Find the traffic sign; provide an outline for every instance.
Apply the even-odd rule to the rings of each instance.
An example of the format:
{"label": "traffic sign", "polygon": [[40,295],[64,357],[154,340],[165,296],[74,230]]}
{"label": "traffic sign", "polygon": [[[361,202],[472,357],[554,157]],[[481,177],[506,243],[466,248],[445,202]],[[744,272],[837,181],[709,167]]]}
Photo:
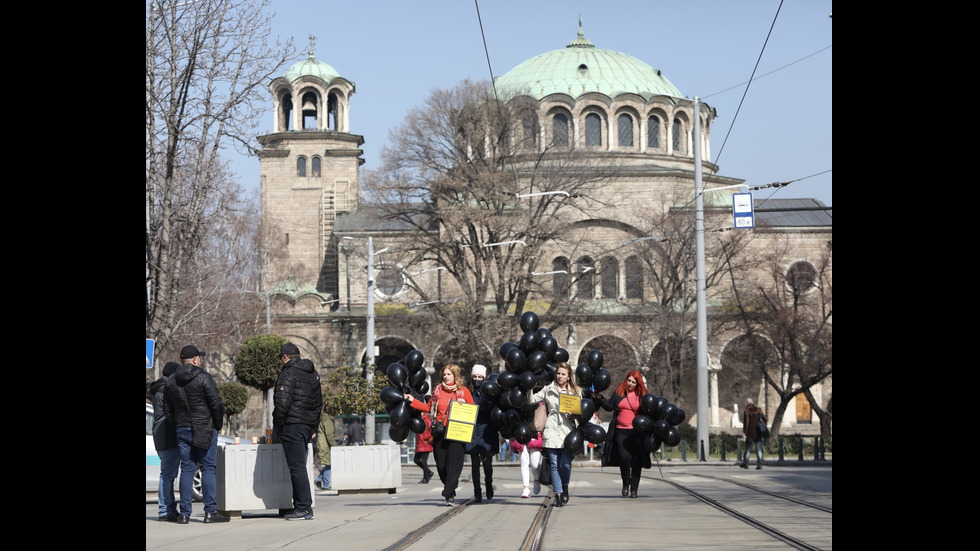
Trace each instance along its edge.
{"label": "traffic sign", "polygon": [[732,195],[733,199],[734,228],[754,228],[754,217],[752,193],[736,193]]}
{"label": "traffic sign", "polygon": [[151,369],[154,365],[154,359],[155,339],[146,339],[146,369]]}

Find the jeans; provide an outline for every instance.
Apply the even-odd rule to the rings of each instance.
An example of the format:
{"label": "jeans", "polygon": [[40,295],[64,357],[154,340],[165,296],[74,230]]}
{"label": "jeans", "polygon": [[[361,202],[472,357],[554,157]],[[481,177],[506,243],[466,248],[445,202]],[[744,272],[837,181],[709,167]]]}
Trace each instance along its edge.
{"label": "jeans", "polygon": [[294,510],[303,511],[312,510],[313,500],[311,486],[306,466],[307,461],[308,445],[312,441],[312,436],[316,430],[316,426],[291,423],[283,426],[279,437],[287,466],[290,472]]}
{"label": "jeans", "polygon": [[744,457],[742,463],[743,466],[747,466],[749,461],[750,448],[755,447],[757,459],[757,466],[762,467],[763,447],[761,439],[755,441],[746,441],[746,444],[744,452]]}
{"label": "jeans", "polygon": [[572,455],[563,448],[545,448],[549,458],[550,465],[552,476],[552,485],[555,493],[559,494],[563,492],[563,485],[567,486],[570,481]]}
{"label": "jeans", "polygon": [[217,452],[217,431],[212,428],[211,444],[207,450],[194,447],[193,442],[194,429],[190,427],[177,427],[177,434],[180,462],[179,490],[180,494],[180,515],[191,517],[192,510],[193,484],[196,471],[199,467],[201,471],[201,487],[205,513],[217,513],[216,494],[216,477],[215,473]]}
{"label": "jeans", "polygon": [[509,442],[505,442],[501,444],[501,447],[499,461],[504,463],[507,452],[510,451],[511,461],[514,461],[514,452],[510,447]]}
{"label": "jeans", "polygon": [[181,456],[179,446],[157,452],[160,459],[160,473],[158,493],[158,497],[159,511],[158,516],[162,517],[176,515],[178,514],[177,504],[175,500],[174,483],[179,473]]}
{"label": "jeans", "polygon": [[331,467],[328,465],[324,466],[316,480],[320,482],[323,489],[330,489],[331,479]]}

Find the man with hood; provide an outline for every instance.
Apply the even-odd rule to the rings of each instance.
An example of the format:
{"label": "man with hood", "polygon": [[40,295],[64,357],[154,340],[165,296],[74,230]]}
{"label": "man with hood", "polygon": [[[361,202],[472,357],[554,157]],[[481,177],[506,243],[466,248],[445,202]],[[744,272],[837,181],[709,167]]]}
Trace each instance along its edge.
{"label": "man with hood", "polygon": [[164,390],[166,382],[177,370],[181,365],[172,361],[163,366],[162,377],[151,383],[147,396],[151,399],[154,410],[154,419],[152,431],[155,448],[160,459],[160,472],[158,492],[159,522],[176,522],[179,516],[174,491],[174,482],[178,475],[180,463],[180,454],[177,442],[176,429],[172,418],[164,414]]}
{"label": "man with hood", "polygon": [[281,443],[290,475],[294,509],[284,515],[287,520],[309,520],[314,519],[312,491],[307,470],[307,449],[318,426],[323,405],[320,377],[312,361],[301,358],[299,348],[294,343],[286,343],[281,348],[280,359],[284,365],[275,385],[273,419],[273,442]]}
{"label": "man with hood", "polygon": [[174,420],[180,457],[180,476],[179,481],[180,511],[175,523],[187,524],[192,511],[193,483],[196,470],[200,468],[204,510],[204,523],[228,522],[229,518],[218,513],[216,499],[217,434],[223,426],[223,404],[214,380],[210,374],[201,367],[202,359],[206,354],[192,345],[181,348],[180,359],[185,362],[166,383],[164,389],[164,414]]}

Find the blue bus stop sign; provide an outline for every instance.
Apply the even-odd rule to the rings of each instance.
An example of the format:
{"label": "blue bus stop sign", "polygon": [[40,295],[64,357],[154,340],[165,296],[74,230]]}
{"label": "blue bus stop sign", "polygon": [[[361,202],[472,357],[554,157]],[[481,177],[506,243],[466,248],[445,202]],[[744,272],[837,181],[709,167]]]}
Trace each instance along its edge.
{"label": "blue bus stop sign", "polygon": [[754,215],[752,193],[735,193],[733,196],[733,206],[734,228],[754,228]]}
{"label": "blue bus stop sign", "polygon": [[151,369],[154,365],[154,359],[155,339],[146,339],[146,369]]}

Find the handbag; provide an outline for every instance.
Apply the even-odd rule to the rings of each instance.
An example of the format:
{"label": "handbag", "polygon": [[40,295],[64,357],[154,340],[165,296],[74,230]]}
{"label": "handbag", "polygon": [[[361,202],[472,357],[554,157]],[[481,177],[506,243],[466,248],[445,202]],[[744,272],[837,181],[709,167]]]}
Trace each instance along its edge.
{"label": "handbag", "polygon": [[764,421],[760,419],[757,425],[757,432],[760,439],[770,439],[770,432]]}
{"label": "handbag", "polygon": [[539,463],[538,481],[541,485],[548,486],[552,485],[552,476],[550,462],[546,453],[542,453]]}
{"label": "handbag", "polygon": [[548,414],[546,406],[544,402],[540,402],[534,413],[533,427],[536,432],[543,432],[546,424]]}
{"label": "handbag", "polygon": [[213,433],[211,423],[209,423],[207,427],[194,427],[193,442],[193,446],[199,448],[207,450],[209,449],[212,441]]}
{"label": "handbag", "polygon": [[446,428],[442,421],[436,421],[432,423],[431,430],[431,434],[433,439],[440,439],[445,436]]}

